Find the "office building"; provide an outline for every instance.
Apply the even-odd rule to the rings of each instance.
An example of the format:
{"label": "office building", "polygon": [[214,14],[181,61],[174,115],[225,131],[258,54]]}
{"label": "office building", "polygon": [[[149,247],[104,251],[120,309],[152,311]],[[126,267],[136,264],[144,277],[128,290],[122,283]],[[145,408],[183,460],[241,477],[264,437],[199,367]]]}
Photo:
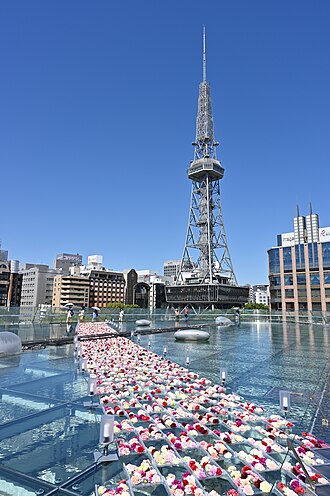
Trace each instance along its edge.
{"label": "office building", "polygon": [[[0,261],[7,261],[8,259],[8,252],[9,251],[5,250],[0,249]],[[1,248],[1,244],[0,242],[0,246]]]}
{"label": "office building", "polygon": [[69,274],[69,270],[71,266],[78,266],[82,265],[82,256],[78,254],[73,254],[63,253],[57,255],[55,260],[54,263],[54,269],[60,269],[62,272],[62,274]]}
{"label": "office building", "polygon": [[90,282],[89,305],[91,307],[96,306],[101,308],[106,306],[111,303],[119,302],[125,304],[125,279],[123,273],[106,270],[90,270],[87,274]]}
{"label": "office building", "polygon": [[37,307],[40,305],[51,305],[52,303],[54,278],[58,272],[56,269],[50,269],[48,265],[40,264],[22,264],[20,270],[22,277],[21,306],[24,307]]}
{"label": "office building", "polygon": [[180,269],[181,261],[182,260],[169,260],[164,262],[163,272],[164,276],[169,277],[173,277],[173,280],[175,280]]}
{"label": "office building", "polygon": [[125,296],[124,300],[125,304],[129,304],[130,305],[134,304],[134,293],[135,287],[137,283],[137,273],[134,269],[131,269],[123,271],[123,274],[125,282]]}
{"label": "office building", "polygon": [[18,272],[19,262],[16,260],[8,260],[8,250],[0,250],[0,306],[19,306],[21,297],[22,277]]}
{"label": "office building", "polygon": [[318,215],[311,212],[308,216],[300,216],[299,211],[294,219],[294,230],[277,236],[277,246],[268,250],[270,297],[271,310],[291,311],[296,313],[305,311],[309,313],[320,312],[324,314],[330,311],[330,227],[320,228]]}

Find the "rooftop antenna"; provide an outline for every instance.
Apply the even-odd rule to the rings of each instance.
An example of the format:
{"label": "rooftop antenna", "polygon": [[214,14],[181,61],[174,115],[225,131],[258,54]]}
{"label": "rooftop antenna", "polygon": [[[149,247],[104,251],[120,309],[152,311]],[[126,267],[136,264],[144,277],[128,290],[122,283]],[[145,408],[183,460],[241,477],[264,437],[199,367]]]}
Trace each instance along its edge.
{"label": "rooftop antenna", "polygon": [[206,29],[204,25],[203,27],[203,82],[207,81],[206,80]]}

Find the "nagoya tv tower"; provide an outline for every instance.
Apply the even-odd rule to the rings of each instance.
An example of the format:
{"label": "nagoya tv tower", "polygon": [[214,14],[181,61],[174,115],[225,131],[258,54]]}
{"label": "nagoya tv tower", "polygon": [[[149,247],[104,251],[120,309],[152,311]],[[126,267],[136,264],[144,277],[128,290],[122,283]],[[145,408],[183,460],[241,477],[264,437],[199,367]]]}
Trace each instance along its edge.
{"label": "nagoya tv tower", "polygon": [[206,78],[206,43],[205,28],[203,28],[203,79],[199,86],[198,110],[196,124],[196,138],[194,144],[194,159],[187,171],[188,178],[192,181],[192,188],[190,208],[186,240],[180,267],[175,285],[167,288],[167,302],[175,305],[210,306],[225,307],[244,304],[248,298],[248,288],[238,286],[230,256],[224,225],[221,204],[220,181],[224,175],[224,169],[216,155],[216,150],[219,143],[215,141],[210,92],[210,86]]}

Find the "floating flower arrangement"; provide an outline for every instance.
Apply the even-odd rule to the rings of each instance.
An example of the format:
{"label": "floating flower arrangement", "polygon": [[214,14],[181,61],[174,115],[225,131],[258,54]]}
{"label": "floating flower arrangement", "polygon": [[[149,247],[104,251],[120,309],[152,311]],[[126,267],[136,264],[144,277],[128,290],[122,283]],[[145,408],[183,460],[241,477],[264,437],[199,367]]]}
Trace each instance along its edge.
{"label": "floating flower arrangement", "polygon": [[[223,388],[187,369],[144,349],[126,338],[117,336],[90,341],[81,339],[81,355],[87,359],[87,369],[96,375],[98,380],[97,389],[104,412],[114,416],[114,430],[119,453],[123,460],[130,455],[141,455],[141,464],[126,464],[127,481],[120,481],[115,487],[104,485],[98,487],[98,496],[131,496],[131,488],[145,484],[164,485],[173,496],[219,496],[216,485],[208,491],[205,484],[208,480],[226,480],[227,487],[236,486],[226,490],[226,496],[236,496],[271,493],[272,485],[266,480],[270,471],[280,470],[279,464],[271,458],[287,453],[286,442],[289,437],[307,468],[310,477],[315,484],[329,484],[328,480],[312,468],[325,462],[312,450],[327,447],[326,443],[307,432],[295,437],[292,433],[293,423],[277,415],[266,416],[263,407],[243,400],[236,394],[226,394]],[[278,481],[276,491],[286,496],[305,493],[305,475],[299,463],[293,464],[286,460],[281,469],[287,480],[286,484]],[[106,328],[97,323],[82,323],[79,327],[79,335],[104,334]],[[159,470],[168,472],[163,478]],[[168,473],[169,465],[174,468]]]}

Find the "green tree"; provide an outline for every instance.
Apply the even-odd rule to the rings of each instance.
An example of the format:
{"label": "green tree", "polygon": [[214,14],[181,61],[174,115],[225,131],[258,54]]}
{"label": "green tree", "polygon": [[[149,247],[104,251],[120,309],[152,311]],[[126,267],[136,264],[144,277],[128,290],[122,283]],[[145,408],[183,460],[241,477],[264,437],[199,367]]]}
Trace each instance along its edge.
{"label": "green tree", "polygon": [[246,305],[245,303],[244,309],[260,310],[264,310],[268,311],[269,309],[269,307],[268,306],[261,303],[247,303]]}
{"label": "green tree", "polygon": [[121,309],[130,308],[138,308],[140,307],[136,304],[124,304],[121,302],[112,302],[114,303],[109,303],[107,304],[107,308]]}

